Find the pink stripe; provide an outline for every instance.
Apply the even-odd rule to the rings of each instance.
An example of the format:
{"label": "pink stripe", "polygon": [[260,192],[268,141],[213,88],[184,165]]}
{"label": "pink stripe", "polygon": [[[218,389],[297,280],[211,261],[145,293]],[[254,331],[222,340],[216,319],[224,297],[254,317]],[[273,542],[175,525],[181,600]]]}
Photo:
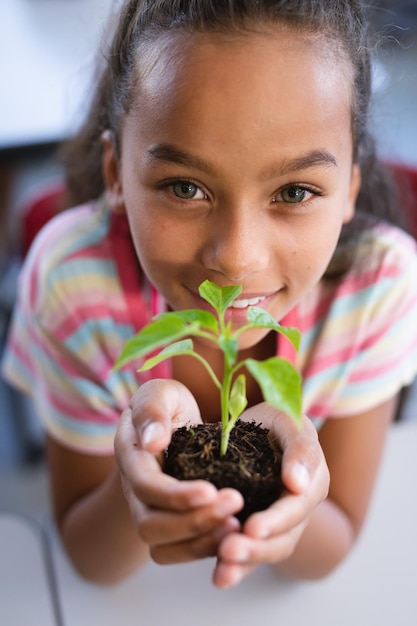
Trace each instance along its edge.
{"label": "pink stripe", "polygon": [[[75,403],[65,402],[65,398],[48,392],[48,386],[49,376],[41,375],[43,376],[36,375],[31,361],[26,353],[22,352],[20,345],[12,336],[10,341],[9,348],[14,354],[17,359],[24,364],[36,379],[39,385],[43,390],[45,397],[47,397],[51,405],[70,417],[82,421],[87,419],[96,423],[109,423],[109,418],[112,422],[119,419],[120,415],[114,416],[114,410],[108,407],[112,414],[110,418],[104,415],[103,411],[99,412],[90,411],[87,406],[81,407]],[[50,364],[56,363],[57,367],[64,373],[71,377],[79,378],[82,373],[78,364],[74,361],[63,361],[57,358],[56,353],[51,351],[48,344],[40,344],[35,333],[33,333],[32,341],[32,345],[41,346],[47,358],[51,359]],[[75,392],[73,396],[69,395],[69,398],[73,397],[78,398],[75,384]],[[96,382],[90,375],[89,377],[91,381]],[[130,398],[126,396],[128,402]]]}
{"label": "pink stripe", "polygon": [[[282,335],[278,335],[277,340],[277,356],[287,360],[293,365],[295,366],[296,363],[297,353],[293,345],[286,337]],[[287,313],[281,321],[280,324],[283,326],[299,328],[298,313],[297,307],[295,307]]]}
{"label": "pink stripe", "polygon": [[22,351],[21,347],[22,343],[20,337],[18,342],[14,333],[9,337],[7,350],[14,355],[16,359],[24,364],[31,373],[33,373],[33,370],[31,362],[28,358],[27,353]]}
{"label": "pink stripe", "polygon": [[330,409],[330,402],[325,403],[317,403],[305,408],[306,414],[312,419],[325,419],[335,417],[332,413]]}
{"label": "pink stripe", "polygon": [[[407,301],[407,305],[402,307],[399,309],[395,310],[396,324],[401,324],[402,320],[413,311],[416,307],[416,303],[415,299],[411,299]],[[360,350],[364,350],[370,347],[380,339],[382,339],[391,326],[383,328],[378,332],[365,339],[360,345]],[[387,316],[386,310],[383,314],[382,318],[386,323],[388,317],[388,324],[390,321],[389,316]],[[374,319],[376,320],[372,320],[373,324],[377,323],[377,318]]]}
{"label": "pink stripe", "polygon": [[[316,355],[313,365],[307,369],[309,375],[314,375],[319,373],[336,364],[345,362],[350,359],[354,355],[365,351],[376,345],[379,341],[383,340],[390,328],[387,324],[387,315],[384,311],[380,321],[377,317],[372,320],[372,325],[375,326],[378,322],[383,321],[385,325],[381,328],[366,336],[364,340],[357,344],[349,344],[350,332],[342,333],[338,335],[334,338],[334,343],[338,345],[342,344],[344,346],[333,352],[321,356],[320,354]],[[397,324],[401,324],[402,319],[408,315],[415,307],[415,300],[409,300],[406,306],[395,312]],[[389,366],[392,367],[392,362]]]}
{"label": "pink stripe", "polygon": [[[323,355],[315,355],[313,363],[304,369],[303,374],[306,378],[319,374],[334,366],[348,362],[353,358],[378,344],[378,341],[383,338],[386,333],[387,329],[382,329],[380,332],[375,334],[360,345],[348,345],[334,352]],[[404,353],[401,354],[398,360],[390,361],[385,368],[375,368],[374,372],[382,372],[393,367],[393,364],[398,362],[404,357]],[[370,372],[371,370],[366,370]],[[409,351],[411,352],[412,348]]]}
{"label": "pink stripe", "polygon": [[140,267],[134,246],[131,238],[129,226],[126,215],[111,214],[110,238],[113,249],[113,255],[116,260],[119,276],[131,321],[131,325],[137,333],[150,318],[150,312],[146,305],[146,301],[142,294],[145,280],[144,275]]}
{"label": "pink stripe", "polygon": [[89,261],[97,259],[100,260],[106,260],[114,263],[114,259],[111,258],[111,251],[109,245],[105,245],[103,240],[96,245],[83,248],[67,255],[66,260],[82,260],[86,259]]}
{"label": "pink stripe", "polygon": [[353,346],[348,346],[330,354],[326,354],[325,356],[315,356],[313,363],[303,370],[303,377],[308,378],[317,375],[331,367],[349,361],[352,357],[352,353],[356,352]]}
{"label": "pink stripe", "polygon": [[152,317],[156,315],[160,312],[159,302],[160,298],[159,294],[154,286],[152,284],[151,289],[151,303]]}
{"label": "pink stripe", "polygon": [[340,288],[337,290],[338,296],[343,295],[351,294],[371,286],[372,287],[379,282],[383,278],[395,278],[399,276],[401,272],[397,265],[390,265],[388,266],[378,267],[359,275],[355,277],[347,276],[345,280],[340,284]]}
{"label": "pink stripe", "polygon": [[[77,421],[81,423],[88,422],[101,425],[115,424],[119,421],[120,413],[111,407],[107,407],[107,412],[103,406],[99,411],[89,407],[85,404],[81,406],[76,403],[65,402],[65,398],[49,393],[45,394],[49,401],[49,404],[55,408],[60,413],[66,416],[70,416],[71,420]],[[127,397],[126,404],[130,401]],[[74,398],[78,398],[77,394]]]}
{"label": "pink stripe", "polygon": [[312,305],[312,310],[300,313],[299,318],[299,328],[302,333],[312,328],[319,321],[327,317],[330,308],[334,302],[341,297],[355,294],[369,287],[373,287],[378,280],[376,279],[386,278],[395,279],[401,274],[401,270],[396,266],[389,266],[382,269],[379,267],[354,277],[347,275],[343,282],[334,286],[330,281],[324,281],[320,287],[321,291],[321,297],[319,302],[314,301]]}
{"label": "pink stripe", "polygon": [[[62,212],[47,223],[42,231],[41,237],[37,237],[35,245],[32,245],[28,257],[28,261],[26,265],[25,278],[29,275],[29,299],[32,309],[35,308],[38,296],[38,267],[42,270],[44,266],[43,259],[48,259],[50,250],[62,236],[62,233],[69,232],[73,225],[77,225],[84,219],[83,216],[90,217],[94,210],[95,204],[90,203],[76,208],[76,210],[71,210]],[[35,267],[36,272],[32,271]]]}
{"label": "pink stripe", "polygon": [[349,377],[349,382],[362,382],[366,380],[371,380],[379,376],[383,376],[392,371],[396,367],[406,360],[408,356],[412,354],[417,347],[417,339],[411,344],[407,344],[407,352],[402,351],[394,356],[390,353],[390,358],[389,362],[386,361],[382,362],[374,367],[367,367],[366,370],[357,370]]}
{"label": "pink stripe", "polygon": [[[93,304],[78,308],[77,313],[77,317],[67,317],[55,327],[53,328],[54,334],[59,341],[64,341],[84,326],[90,319],[97,320],[109,318],[116,324],[131,324],[131,320],[126,314],[126,310],[113,310],[108,308],[103,304]],[[143,318],[143,323],[145,323],[146,317]],[[57,313],[55,317],[59,317]],[[141,321],[139,318],[139,324]]]}

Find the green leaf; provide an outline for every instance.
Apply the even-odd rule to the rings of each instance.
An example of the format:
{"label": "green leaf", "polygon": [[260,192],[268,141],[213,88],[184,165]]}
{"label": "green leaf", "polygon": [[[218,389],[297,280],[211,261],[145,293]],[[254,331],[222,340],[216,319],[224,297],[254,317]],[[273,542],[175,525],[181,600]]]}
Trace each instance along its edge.
{"label": "green leaf", "polygon": [[210,304],[218,314],[223,314],[242,291],[242,285],[221,287],[206,279],[200,286],[199,291],[200,296]]}
{"label": "green leaf", "polygon": [[193,349],[193,343],[191,339],[184,339],[186,340],[179,341],[172,344],[163,349],[161,352],[147,360],[145,362],[139,370],[140,371],[147,371],[165,360],[166,360],[175,356],[184,355],[188,355],[195,356],[195,353]]}
{"label": "green leaf", "polygon": [[247,318],[251,326],[261,328],[269,328],[285,336],[292,344],[297,351],[299,348],[301,335],[299,329],[292,327],[286,327],[282,326],[265,310],[259,307],[251,306],[248,310]]}
{"label": "green leaf", "polygon": [[295,421],[298,426],[301,426],[302,414],[302,403],[301,376],[291,363],[286,360],[279,357],[273,357],[262,362],[258,362],[252,359],[246,361],[247,368],[256,380],[260,386],[265,400],[274,406],[282,410],[286,413]]}
{"label": "green leaf", "polygon": [[182,319],[185,323],[191,323],[198,322],[201,328],[212,331],[214,333],[218,333],[218,322],[215,316],[210,312],[197,309],[188,309],[184,310],[163,313],[158,315],[155,319],[166,319],[172,316]]}
{"label": "green leaf", "polygon": [[240,374],[236,379],[233,384],[229,400],[229,412],[233,422],[235,422],[243,412],[248,404],[246,396],[246,379],[244,374]]}
{"label": "green leaf", "polygon": [[146,326],[126,343],[117,360],[115,366],[116,369],[120,367],[131,360],[145,356],[158,348],[187,336],[199,329],[199,323],[186,324],[183,319],[174,312],[171,316],[161,319],[155,319]]}

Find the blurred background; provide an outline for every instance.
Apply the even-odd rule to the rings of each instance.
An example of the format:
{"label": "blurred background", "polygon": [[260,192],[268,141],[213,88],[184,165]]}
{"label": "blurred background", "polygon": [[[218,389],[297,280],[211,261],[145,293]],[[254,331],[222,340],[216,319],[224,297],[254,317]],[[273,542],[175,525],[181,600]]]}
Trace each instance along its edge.
{"label": "blurred background", "polygon": [[[105,52],[105,34],[108,18],[117,7],[119,0],[1,0],[0,7],[0,205],[0,358],[4,344],[11,312],[16,293],[16,281],[27,246],[27,211],[35,206],[39,216],[49,208],[35,203],[39,198],[54,193],[62,183],[62,172],[56,153],[57,145],[76,129],[89,102],[89,85],[92,77],[98,48]],[[375,40],[374,95],[372,122],[380,155],[386,160],[412,170],[417,169],[417,1],[375,0],[372,4],[372,28],[378,35]],[[43,435],[31,403],[12,389],[0,378],[0,509],[27,513],[35,517],[44,515],[48,508],[47,481],[44,459]],[[401,419],[417,419],[417,393],[412,386],[401,409]]]}

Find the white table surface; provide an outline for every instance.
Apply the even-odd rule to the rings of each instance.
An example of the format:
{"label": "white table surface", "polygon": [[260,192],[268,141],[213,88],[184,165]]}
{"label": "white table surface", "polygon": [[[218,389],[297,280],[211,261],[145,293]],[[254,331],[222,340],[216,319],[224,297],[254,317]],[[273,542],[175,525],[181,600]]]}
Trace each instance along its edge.
{"label": "white table surface", "polygon": [[96,53],[110,12],[119,0],[0,0],[0,149],[13,148],[60,141],[77,127],[88,99],[89,87],[93,74]]}
{"label": "white table surface", "polygon": [[74,572],[54,534],[52,543],[59,598],[64,626],[115,626],[160,626],[165,623],[181,626],[264,626],[268,624],[287,626],[378,626],[417,626],[417,421],[393,425],[389,438],[382,470],[365,528],[354,550],[344,563],[326,580],[314,582],[290,582],[276,578],[267,568],[260,568],[236,589],[221,591],[214,588],[210,581],[213,564],[211,560],[179,566],[159,566],[152,564],[117,586],[104,588],[84,582]]}
{"label": "white table surface", "polygon": [[53,592],[48,564],[46,547],[42,538],[41,529],[28,519],[22,516],[1,512],[0,517],[0,625],[5,626],[27,626],[31,624],[38,626],[57,626]]}

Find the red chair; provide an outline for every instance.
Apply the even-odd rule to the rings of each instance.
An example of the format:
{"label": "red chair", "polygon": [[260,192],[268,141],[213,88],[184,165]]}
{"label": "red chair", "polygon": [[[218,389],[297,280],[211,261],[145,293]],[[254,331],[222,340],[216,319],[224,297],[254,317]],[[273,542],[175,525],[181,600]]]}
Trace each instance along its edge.
{"label": "red chair", "polygon": [[417,169],[410,166],[396,163],[390,163],[389,166],[394,175],[394,179],[398,187],[400,198],[405,210],[408,221],[411,234],[417,239]]}
{"label": "red chair", "polygon": [[65,187],[61,184],[56,184],[44,190],[31,200],[23,210],[22,215],[21,236],[23,257],[26,255],[36,235],[48,221],[63,209],[63,205],[65,194]]}

